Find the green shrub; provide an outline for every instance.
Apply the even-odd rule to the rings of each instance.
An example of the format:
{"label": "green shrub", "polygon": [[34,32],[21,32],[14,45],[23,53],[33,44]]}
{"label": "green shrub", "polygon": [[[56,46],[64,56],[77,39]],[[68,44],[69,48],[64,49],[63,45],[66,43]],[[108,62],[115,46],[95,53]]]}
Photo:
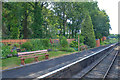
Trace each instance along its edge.
{"label": "green shrub", "polygon": [[86,45],[84,43],[80,43],[80,46]]}
{"label": "green shrub", "polygon": [[110,40],[106,40],[104,41],[103,41],[99,44],[102,45],[112,44],[108,41]]}
{"label": "green shrub", "polygon": [[104,41],[101,41],[100,45],[105,45],[114,43],[118,42],[118,39],[112,38],[110,39],[108,39]]}
{"label": "green shrub", "polygon": [[118,42],[118,39],[114,38],[111,38],[109,41],[110,45],[111,43],[115,43]]}
{"label": "green shrub", "polygon": [[12,45],[18,47],[20,46],[20,44],[16,43]]}
{"label": "green shrub", "polygon": [[29,43],[31,43],[33,47],[32,50],[39,50],[48,49],[50,47],[50,43],[49,39],[33,39],[29,41],[31,42]]}
{"label": "green shrub", "polygon": [[60,51],[66,51],[67,48],[63,48],[63,47],[58,50]]}
{"label": "green shrub", "polygon": [[26,49],[27,50],[32,50],[33,46],[30,42],[26,42],[22,44],[21,47]]}
{"label": "green shrub", "polygon": [[51,47],[59,48],[60,47],[60,43],[55,43],[51,44],[54,46]]}
{"label": "green shrub", "polygon": [[63,36],[60,41],[60,42],[61,47],[65,47],[64,48],[68,47],[68,43],[67,38]]}
{"label": "green shrub", "polygon": [[73,41],[70,43],[70,47],[78,48],[78,42],[77,41]]}
{"label": "green shrub", "polygon": [[12,54],[13,55],[17,54],[17,51],[16,50],[12,50],[11,51],[10,46],[5,45],[3,46],[2,47],[2,51],[1,49],[2,53],[2,57],[8,57],[6,56]]}
{"label": "green shrub", "polygon": [[102,43],[101,41],[100,45],[104,45],[103,41]]}
{"label": "green shrub", "polygon": [[79,41],[80,43],[84,43],[84,35],[83,37],[80,33],[79,37]]}
{"label": "green shrub", "polygon": [[105,45],[110,44],[109,42],[105,41],[104,42]]}
{"label": "green shrub", "polygon": [[63,47],[58,50],[63,51],[70,52],[74,52],[76,50],[72,48],[65,48]]}
{"label": "green shrub", "polygon": [[75,52],[75,49],[71,48],[67,48],[67,52]]}
{"label": "green shrub", "polygon": [[[70,47],[78,48],[78,42],[77,41],[73,41],[70,43]],[[84,43],[80,43],[80,46],[86,45]]]}
{"label": "green shrub", "polygon": [[50,45],[50,40],[48,39],[40,39],[40,41],[41,41],[43,46],[46,48],[48,48]]}
{"label": "green shrub", "polygon": [[2,51],[1,49],[2,53],[2,57],[6,57],[7,55],[11,53],[10,46],[5,45],[3,46],[2,47]]}
{"label": "green shrub", "polygon": [[12,51],[11,49],[11,53],[12,55],[16,55],[17,53],[17,51],[15,50]]}
{"label": "green shrub", "polygon": [[81,35],[79,40],[81,44],[82,43],[84,42],[84,37],[82,36]]}

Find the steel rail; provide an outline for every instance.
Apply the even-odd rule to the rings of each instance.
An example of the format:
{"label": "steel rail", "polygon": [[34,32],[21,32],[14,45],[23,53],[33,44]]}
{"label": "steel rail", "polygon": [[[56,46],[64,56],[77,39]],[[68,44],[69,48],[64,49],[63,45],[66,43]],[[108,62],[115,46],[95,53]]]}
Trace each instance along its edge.
{"label": "steel rail", "polygon": [[[94,65],[91,69],[81,76],[78,78],[84,78],[89,72],[90,74],[90,70],[91,72],[99,63],[100,65],[100,62],[104,60],[110,53],[111,52],[114,50],[112,49],[109,53],[102,58],[99,62]],[[115,58],[113,58],[111,63],[104,76],[102,79],[103,80],[105,79],[110,69],[111,68],[114,61],[118,53],[116,53],[114,57]]]}
{"label": "steel rail", "polygon": [[92,68],[91,66],[91,69],[86,72],[86,73],[79,77],[79,78],[83,78],[85,76],[92,70],[99,64],[100,64],[100,62],[104,60],[114,49],[113,49],[110,51],[99,60]]}
{"label": "steel rail", "polygon": [[118,54],[118,51],[117,51],[113,59],[112,60],[112,61],[105,74],[106,75],[104,75],[102,80],[106,80],[105,79],[107,76],[114,62],[115,61]]}
{"label": "steel rail", "polygon": [[99,53],[111,47],[116,45],[118,43],[115,43],[105,48],[94,53],[90,55],[76,61],[65,66],[55,70],[46,74],[40,76],[35,79],[41,79],[49,76],[56,73],[57,72],[69,67],[73,65],[86,59]]}

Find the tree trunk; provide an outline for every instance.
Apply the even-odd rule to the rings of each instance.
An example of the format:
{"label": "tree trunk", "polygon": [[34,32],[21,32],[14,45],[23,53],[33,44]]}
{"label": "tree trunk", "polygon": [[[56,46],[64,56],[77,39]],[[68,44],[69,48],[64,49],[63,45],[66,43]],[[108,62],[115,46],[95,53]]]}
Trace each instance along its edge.
{"label": "tree trunk", "polygon": [[60,23],[60,30],[61,28],[59,36],[62,35],[62,28]]}
{"label": "tree trunk", "polygon": [[77,37],[76,34],[77,34],[77,30],[75,30],[75,39]]}
{"label": "tree trunk", "polygon": [[74,36],[73,33],[74,35],[74,30],[72,28],[72,39]]}
{"label": "tree trunk", "polygon": [[71,29],[69,29],[69,38],[70,40],[71,33]]}
{"label": "tree trunk", "polygon": [[63,34],[65,37],[65,6],[64,4],[63,11]]}
{"label": "tree trunk", "polygon": [[25,8],[24,19],[23,24],[24,22],[23,29],[23,35],[24,37],[22,38],[27,39],[28,38],[28,34],[27,21],[28,16],[27,11],[27,6],[25,4]]}

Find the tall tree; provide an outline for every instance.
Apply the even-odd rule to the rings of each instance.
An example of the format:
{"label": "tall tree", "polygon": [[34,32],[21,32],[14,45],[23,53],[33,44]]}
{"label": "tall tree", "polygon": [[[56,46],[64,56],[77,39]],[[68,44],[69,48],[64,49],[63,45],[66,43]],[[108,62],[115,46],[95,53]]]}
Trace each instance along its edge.
{"label": "tall tree", "polygon": [[20,17],[18,17],[22,15],[20,15],[21,11],[20,13],[20,8],[16,8],[19,7],[20,7],[20,3],[16,4],[12,3],[3,3],[3,8],[4,6],[3,11],[3,19],[2,20],[3,22],[2,27],[3,25],[2,31],[3,29],[3,35],[8,35],[8,37],[14,39],[18,39],[20,36],[20,26],[21,28],[20,23]]}
{"label": "tall tree", "polygon": [[101,38],[104,36],[108,36],[109,34],[109,29],[111,28],[109,22],[109,18],[107,14],[103,11],[94,11],[92,14],[92,18],[91,16],[92,20],[93,26],[95,32],[96,38],[100,39]]}
{"label": "tall tree", "polygon": [[94,32],[91,18],[88,12],[86,12],[86,14],[85,18],[82,23],[81,33],[83,37],[84,35],[85,43],[86,44],[91,47],[95,47],[96,41],[95,40],[95,36]]}

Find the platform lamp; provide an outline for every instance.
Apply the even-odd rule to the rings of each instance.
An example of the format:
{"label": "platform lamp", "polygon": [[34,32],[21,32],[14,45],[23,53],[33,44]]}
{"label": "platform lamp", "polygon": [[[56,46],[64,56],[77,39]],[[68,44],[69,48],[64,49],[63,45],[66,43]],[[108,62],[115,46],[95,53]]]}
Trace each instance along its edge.
{"label": "platform lamp", "polygon": [[[78,51],[80,51],[80,44],[79,39],[79,35],[78,36]],[[78,34],[81,34],[81,28],[78,33]]]}

